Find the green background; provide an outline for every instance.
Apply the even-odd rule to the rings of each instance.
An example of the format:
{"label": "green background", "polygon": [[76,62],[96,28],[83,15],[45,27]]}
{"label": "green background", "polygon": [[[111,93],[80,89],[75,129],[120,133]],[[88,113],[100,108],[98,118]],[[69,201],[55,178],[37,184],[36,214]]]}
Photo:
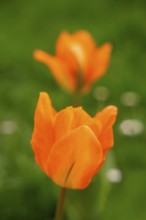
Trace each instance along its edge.
{"label": "green background", "polygon": [[[34,156],[30,145],[30,141],[33,128],[33,120],[34,112],[38,97],[40,91],[47,91],[52,98],[54,107],[58,110],[72,104],[72,101],[69,95],[59,87],[47,68],[42,64],[38,63],[33,59],[32,54],[35,49],[41,49],[53,54],[57,38],[61,31],[66,30],[72,33],[78,30],[85,29],[91,33],[98,45],[108,41],[112,43],[113,49],[110,65],[106,75],[94,84],[91,93],[82,98],[82,104],[85,110],[94,115],[96,111],[109,104],[114,104],[118,106],[119,110],[118,119],[114,128],[115,132],[115,146],[106,164],[101,171],[86,190],[80,191],[69,191],[66,201],[65,212],[65,218],[69,220],[111,220],[115,219],[122,220],[142,220],[146,218],[146,136],[145,130],[139,135],[130,137],[122,135],[119,130],[119,124],[126,119],[137,119],[146,124],[146,39],[146,3],[142,0],[99,1],[93,0],[88,1],[82,0],[64,0],[60,1],[50,0],[27,0],[23,1],[13,0],[0,0],[0,128],[5,121],[12,121],[17,124],[17,128],[12,134],[6,134],[0,131],[0,219],[6,220],[21,219],[42,220],[53,219],[54,212],[58,193],[58,189],[45,174],[41,172],[34,162]],[[141,98],[139,104],[133,107],[124,106],[121,102],[121,95],[129,90],[137,93]],[[122,171],[123,177],[122,182],[112,184],[108,182],[105,176],[105,172],[110,167],[117,167]],[[106,101],[97,101],[92,92],[99,86],[106,86],[111,93]]]}

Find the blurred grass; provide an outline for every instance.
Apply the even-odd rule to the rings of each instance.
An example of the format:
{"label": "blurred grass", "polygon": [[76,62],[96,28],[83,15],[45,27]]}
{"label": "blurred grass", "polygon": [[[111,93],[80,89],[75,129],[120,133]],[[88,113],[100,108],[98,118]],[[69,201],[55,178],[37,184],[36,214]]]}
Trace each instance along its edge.
{"label": "blurred grass", "polygon": [[[93,86],[93,90],[98,86],[102,85],[107,87],[110,92],[110,98],[104,103],[98,103],[92,93],[82,99],[83,107],[93,115],[102,105],[113,104],[119,106],[119,113],[118,120],[115,126],[115,147],[113,150],[116,156],[116,163],[123,173],[123,181],[118,184],[113,184],[102,217],[103,220],[118,219],[118,220],[129,219],[137,220],[146,218],[146,212],[145,208],[146,200],[146,161],[145,157],[146,151],[145,145],[146,139],[145,131],[138,136],[132,137],[126,137],[121,135],[119,131],[119,123],[123,120],[129,118],[136,118],[146,123],[145,111],[146,107],[146,91],[145,87],[146,75],[145,77],[146,67],[145,63],[146,57],[146,30],[145,26],[146,14],[146,4],[143,0],[125,1],[118,1],[113,0],[105,1],[98,1],[94,0],[88,1],[78,0],[70,1],[66,0],[58,1],[48,0],[40,1],[28,0],[24,1],[12,0],[0,0],[0,70],[0,119],[1,123],[6,120],[16,121],[18,128],[12,135],[0,133],[0,217],[4,220],[23,219],[21,220],[29,219],[34,220],[53,218],[58,189],[39,169],[35,164],[30,144],[30,140],[33,127],[33,115],[37,100],[39,91],[46,91],[51,95],[54,105],[58,110],[68,105],[72,102],[68,94],[60,89],[45,66],[33,60],[32,55],[34,50],[39,48],[54,54],[55,41],[62,30],[68,30],[70,33],[80,29],[86,29],[92,34],[99,45],[106,41],[110,41],[113,45],[113,52],[110,67],[106,75]],[[84,191],[70,191],[68,195],[67,214],[71,219],[80,220],[96,220],[96,209],[100,188],[99,178],[95,178],[90,187]],[[135,107],[127,107],[123,106],[120,100],[121,94],[126,91],[133,91],[138,93],[141,97],[141,101],[139,105]],[[85,203],[85,206],[81,206],[81,202]],[[77,210],[80,210],[80,217]],[[88,211],[86,207],[90,207]]]}

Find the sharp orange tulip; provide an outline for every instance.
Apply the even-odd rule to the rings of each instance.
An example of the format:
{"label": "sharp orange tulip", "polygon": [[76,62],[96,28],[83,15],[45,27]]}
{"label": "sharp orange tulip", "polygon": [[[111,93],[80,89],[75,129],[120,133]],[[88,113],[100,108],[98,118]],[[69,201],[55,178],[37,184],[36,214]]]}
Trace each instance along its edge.
{"label": "sharp orange tulip", "polygon": [[90,34],[86,31],[81,31],[76,32],[71,35],[66,32],[62,32],[59,37],[56,44],[56,56],[53,56],[45,52],[37,49],[34,53],[34,58],[39,61],[47,65],[49,69],[50,69],[56,80],[61,86],[71,92],[77,92],[75,91],[85,92],[89,90],[93,82],[101,77],[106,71],[108,67],[110,58],[111,50],[112,47],[110,43],[106,42],[101,47],[96,47],[96,44]]}
{"label": "sharp orange tulip", "polygon": [[112,127],[116,119],[117,113],[117,108],[114,106],[109,106],[105,108],[100,112],[95,115],[95,117],[90,117],[90,115],[84,111],[81,107],[74,108],[70,106],[58,112],[56,112],[51,103],[50,97],[45,92],[41,92],[36,109],[35,113],[34,124],[34,129],[32,137],[31,142],[35,156],[36,162],[45,173],[57,184],[63,187],[75,189],[82,189],[88,186],[93,176],[97,173],[103,162],[105,158],[107,152],[113,145],[113,131]]}

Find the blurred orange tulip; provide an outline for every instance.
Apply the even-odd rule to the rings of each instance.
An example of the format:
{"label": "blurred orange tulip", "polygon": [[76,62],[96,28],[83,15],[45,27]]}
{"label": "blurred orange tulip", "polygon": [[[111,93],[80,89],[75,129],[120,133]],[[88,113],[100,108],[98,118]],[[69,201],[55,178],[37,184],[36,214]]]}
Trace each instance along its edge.
{"label": "blurred orange tulip", "polygon": [[47,65],[51,71],[54,76],[56,80],[62,87],[71,92],[87,92],[94,81],[100,78],[104,74],[108,67],[110,58],[111,50],[112,47],[110,43],[106,42],[101,47],[96,47],[96,44],[90,34],[86,31],[78,31],[71,35],[66,32],[62,32],[59,37],[57,41],[56,48],[56,56],[53,56],[45,52],[37,49],[34,53],[34,58],[39,61]]}
{"label": "blurred orange tulip", "polygon": [[91,117],[80,107],[74,108],[70,106],[58,112],[52,107],[50,99],[46,92],[41,92],[36,109],[35,114],[34,125],[34,129],[31,141],[32,146],[34,151],[35,157],[36,162],[47,175],[57,184],[63,187],[75,189],[82,189],[88,186],[92,178],[98,171],[104,161],[106,153],[113,145],[113,131],[112,127],[116,119],[117,113],[117,108],[114,106],[109,106],[105,108],[100,112],[95,115],[95,117]]}

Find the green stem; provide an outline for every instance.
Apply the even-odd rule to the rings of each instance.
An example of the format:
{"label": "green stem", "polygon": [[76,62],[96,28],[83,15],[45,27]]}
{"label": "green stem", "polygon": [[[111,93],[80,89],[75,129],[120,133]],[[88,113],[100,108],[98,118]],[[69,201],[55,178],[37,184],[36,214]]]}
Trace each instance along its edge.
{"label": "green stem", "polygon": [[64,203],[65,199],[66,190],[68,190],[66,188],[62,187],[60,191],[60,194],[58,199],[57,208],[56,206],[55,220],[62,220],[63,208]]}
{"label": "green stem", "polygon": [[73,95],[73,105],[74,107],[78,107],[80,104],[81,95],[80,92],[75,92]]}
{"label": "green stem", "polygon": [[73,95],[73,106],[76,107],[80,106],[81,104],[81,97],[82,91],[81,93],[82,89],[82,88],[84,84],[84,80],[82,71],[81,69],[77,75],[77,83],[75,91]]}

